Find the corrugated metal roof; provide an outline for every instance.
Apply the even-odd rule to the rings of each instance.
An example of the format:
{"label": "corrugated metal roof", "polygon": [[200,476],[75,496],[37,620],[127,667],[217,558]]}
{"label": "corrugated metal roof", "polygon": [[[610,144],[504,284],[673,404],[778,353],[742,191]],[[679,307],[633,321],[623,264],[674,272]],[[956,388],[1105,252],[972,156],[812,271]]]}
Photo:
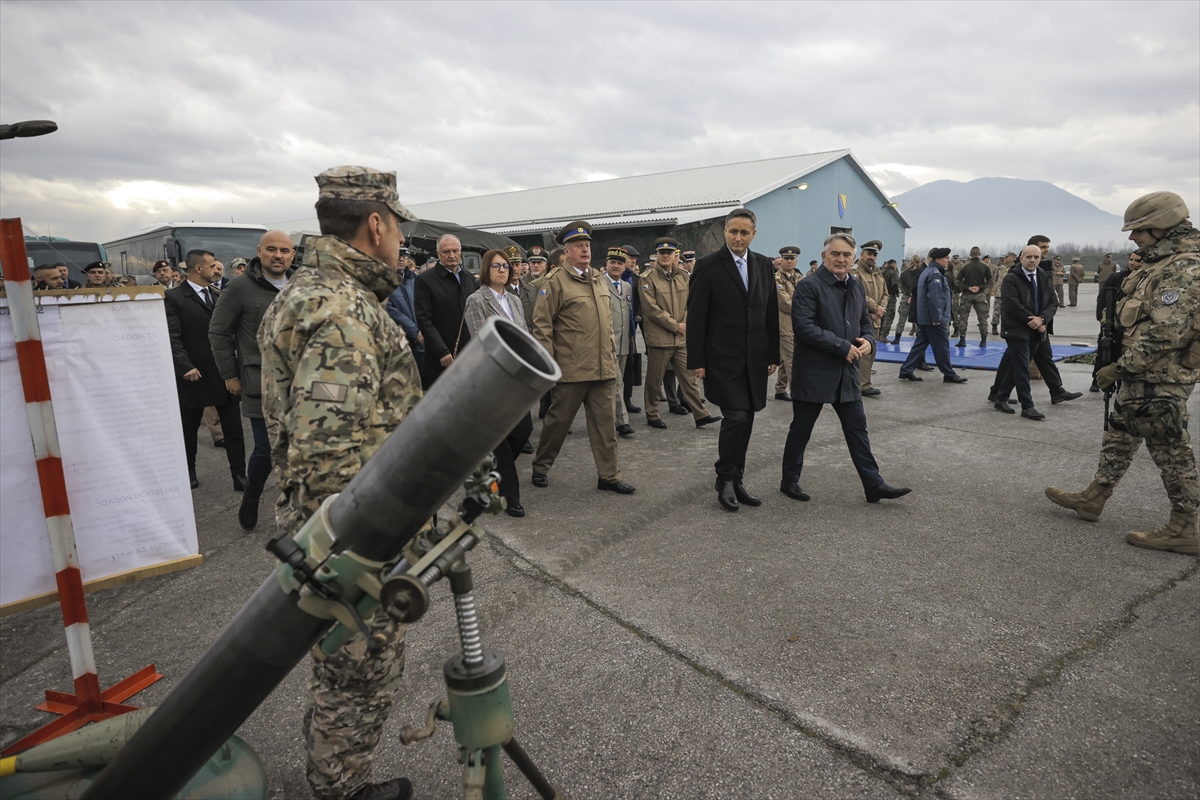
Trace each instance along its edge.
{"label": "corrugated metal roof", "polygon": [[[667,213],[625,214],[613,216],[588,217],[588,221],[595,230],[607,228],[624,227],[635,227],[653,225],[682,225],[701,220],[721,217],[738,206],[738,203],[696,210]],[[558,231],[565,223],[577,217],[570,217],[562,220],[544,221],[519,225],[475,226],[482,230],[505,235],[518,235]]]}
{"label": "corrugated metal roof", "polygon": [[648,215],[659,215],[666,221],[686,216],[688,222],[715,217],[843,157],[854,158],[848,149],[831,151],[542,188],[409,205],[417,217],[450,220],[465,226],[509,233],[543,231],[581,217],[595,223],[599,219],[631,217],[621,224],[649,224]]}

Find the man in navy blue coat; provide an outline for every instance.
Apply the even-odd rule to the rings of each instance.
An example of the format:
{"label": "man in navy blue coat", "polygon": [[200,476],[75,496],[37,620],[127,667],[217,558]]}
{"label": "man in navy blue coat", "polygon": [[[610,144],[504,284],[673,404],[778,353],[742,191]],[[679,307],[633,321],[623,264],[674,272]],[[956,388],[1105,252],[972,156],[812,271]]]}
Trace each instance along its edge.
{"label": "man in navy blue coat", "polygon": [[937,366],[943,373],[945,383],[966,383],[967,379],[958,375],[952,367],[949,351],[949,329],[952,316],[951,288],[945,272],[950,260],[950,248],[934,248],[929,253],[929,262],[918,278],[914,293],[917,312],[918,335],[899,373],[900,380],[921,381],[913,372],[923,360],[927,347],[932,346]]}
{"label": "man in navy blue coat", "polygon": [[876,346],[873,322],[866,307],[865,291],[860,281],[848,273],[857,249],[852,235],[837,232],[826,239],[822,253],[823,264],[798,284],[792,299],[792,323],[795,336],[792,380],[793,418],[785,445],[780,491],[794,499],[806,501],[811,498],[800,486],[804,452],[824,403],[831,404],[838,415],[853,463],[863,484],[868,503],[907,495],[912,489],[891,487],[884,481],[870,449],[859,379],[858,360]]}

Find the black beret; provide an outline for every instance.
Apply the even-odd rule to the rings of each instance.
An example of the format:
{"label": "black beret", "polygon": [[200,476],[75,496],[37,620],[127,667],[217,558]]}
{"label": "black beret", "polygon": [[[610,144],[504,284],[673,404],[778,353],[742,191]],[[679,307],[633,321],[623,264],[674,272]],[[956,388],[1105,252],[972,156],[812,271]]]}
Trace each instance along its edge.
{"label": "black beret", "polygon": [[950,248],[941,247],[939,248],[934,248],[929,251],[929,258],[935,260],[947,257],[951,254]]}

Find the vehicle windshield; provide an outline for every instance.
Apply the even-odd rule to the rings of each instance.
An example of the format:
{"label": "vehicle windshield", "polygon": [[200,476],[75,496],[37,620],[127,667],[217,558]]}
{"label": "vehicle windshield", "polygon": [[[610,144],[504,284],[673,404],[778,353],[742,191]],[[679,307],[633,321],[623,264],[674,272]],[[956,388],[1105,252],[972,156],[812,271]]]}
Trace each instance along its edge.
{"label": "vehicle windshield", "polygon": [[25,241],[26,255],[32,259],[34,267],[61,262],[66,263],[72,276],[80,275],[87,264],[105,259],[99,244],[87,242]]}
{"label": "vehicle windshield", "polygon": [[217,260],[227,265],[233,258],[240,257],[250,260],[256,256],[256,249],[264,232],[260,230],[240,228],[177,228],[173,231],[181,246],[181,255],[185,256],[191,250],[203,250],[212,252]]}

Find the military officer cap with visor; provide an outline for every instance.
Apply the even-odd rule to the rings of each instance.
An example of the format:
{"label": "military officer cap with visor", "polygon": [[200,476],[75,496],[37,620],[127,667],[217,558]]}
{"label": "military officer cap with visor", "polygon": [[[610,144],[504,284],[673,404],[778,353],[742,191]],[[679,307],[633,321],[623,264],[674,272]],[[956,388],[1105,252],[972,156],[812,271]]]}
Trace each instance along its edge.
{"label": "military officer cap with visor", "polygon": [[695,261],[696,255],[694,250],[684,250],[681,256],[682,261],[686,262],[690,262]]}
{"label": "military officer cap with visor", "polygon": [[556,237],[555,241],[561,245],[576,241],[592,241],[591,233],[592,231],[590,223],[582,220],[577,220],[568,224],[560,230]]}
{"label": "military officer cap with visor", "polygon": [[609,248],[607,254],[607,260],[614,260],[624,262],[628,261],[628,254],[623,247],[615,246]]}
{"label": "military officer cap with visor", "polygon": [[871,250],[877,253],[882,249],[882,242],[878,240],[871,240],[860,246],[862,251]]}
{"label": "military officer cap with visor", "polygon": [[628,244],[624,244],[626,245],[622,245],[622,249],[628,254],[628,256],[636,260],[636,259],[640,258],[642,254],[633,246]]}
{"label": "military officer cap with visor", "polygon": [[788,258],[796,258],[801,252],[801,248],[797,246],[789,246],[791,245],[780,248],[778,252],[781,257]]}
{"label": "military officer cap with visor", "polygon": [[664,236],[657,239],[654,243],[654,248],[656,252],[679,252],[681,248],[677,240],[671,237]]}
{"label": "military officer cap with visor", "polygon": [[533,245],[527,252],[526,257],[527,261],[532,262],[536,261],[541,262],[547,262],[548,260],[545,249],[537,245]]}
{"label": "military officer cap with visor", "polygon": [[519,263],[524,260],[522,253],[521,248],[514,244],[504,248],[503,252],[509,260],[511,264]]}
{"label": "military officer cap with visor", "polygon": [[403,221],[416,221],[417,217],[399,202],[397,190],[397,174],[393,171],[386,172],[367,167],[357,166],[341,166],[328,169],[315,177],[319,190],[319,199],[336,199],[383,203]]}

